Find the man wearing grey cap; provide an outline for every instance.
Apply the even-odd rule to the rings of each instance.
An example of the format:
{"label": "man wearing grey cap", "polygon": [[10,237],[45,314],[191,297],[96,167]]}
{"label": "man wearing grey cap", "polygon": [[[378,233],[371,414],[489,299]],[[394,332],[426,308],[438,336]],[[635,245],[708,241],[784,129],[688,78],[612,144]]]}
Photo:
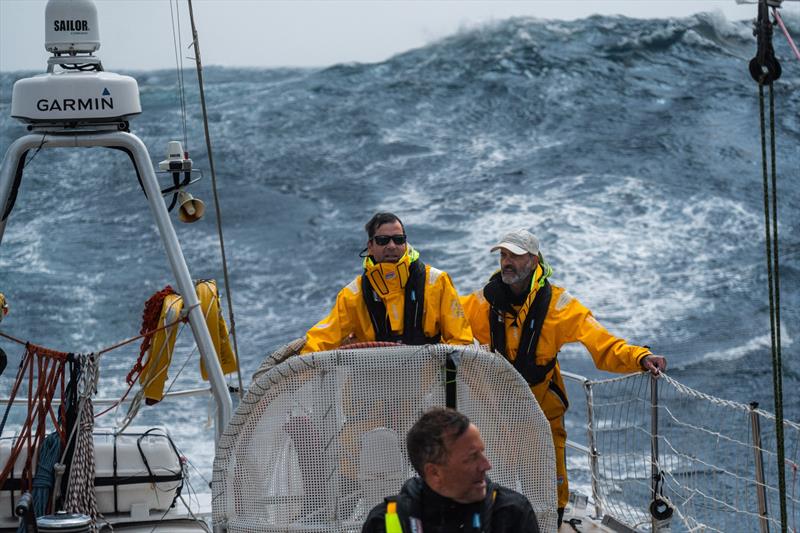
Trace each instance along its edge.
{"label": "man wearing grey cap", "polygon": [[559,525],[569,496],[565,454],[566,434],[563,418],[568,402],[557,358],[563,344],[580,341],[591,354],[598,369],[621,373],[647,370],[657,375],[666,368],[666,358],[652,354],[648,348],[632,345],[612,335],[594,318],[589,310],[562,288],[551,284],[548,280],[553,271],[540,252],[538,239],[526,229],[517,229],[506,234],[490,251],[500,250],[500,268],[483,288],[463,298],[462,303],[475,338],[509,360],[526,380],[550,423],[556,452],[558,483]]}

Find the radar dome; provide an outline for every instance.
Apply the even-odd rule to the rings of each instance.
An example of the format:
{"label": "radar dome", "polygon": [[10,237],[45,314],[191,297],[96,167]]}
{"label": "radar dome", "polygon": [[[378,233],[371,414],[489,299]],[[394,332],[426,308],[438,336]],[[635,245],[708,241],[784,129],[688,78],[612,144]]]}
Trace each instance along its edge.
{"label": "radar dome", "polygon": [[87,53],[91,54],[100,48],[99,27],[96,7],[92,0],[48,0],[45,12],[45,47],[48,51],[57,55]]}

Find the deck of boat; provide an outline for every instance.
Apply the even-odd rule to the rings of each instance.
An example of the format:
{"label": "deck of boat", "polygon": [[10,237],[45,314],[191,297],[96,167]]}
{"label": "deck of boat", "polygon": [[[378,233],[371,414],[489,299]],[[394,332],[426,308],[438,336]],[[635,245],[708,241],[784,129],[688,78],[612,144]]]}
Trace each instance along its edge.
{"label": "deck of boat", "polygon": [[[634,531],[624,526],[614,528],[606,526],[601,523],[601,519],[591,516],[590,507],[579,509],[567,507],[565,511],[563,523],[558,530],[559,533],[575,533],[576,531],[582,533],[612,533],[631,532]],[[569,522],[575,523],[575,527]]]}

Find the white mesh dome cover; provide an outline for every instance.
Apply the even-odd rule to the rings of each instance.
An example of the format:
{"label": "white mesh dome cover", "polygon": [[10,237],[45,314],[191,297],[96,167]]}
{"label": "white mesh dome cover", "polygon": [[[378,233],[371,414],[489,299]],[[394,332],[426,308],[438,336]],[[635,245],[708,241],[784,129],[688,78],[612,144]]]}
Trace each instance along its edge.
{"label": "white mesh dome cover", "polygon": [[543,531],[556,531],[556,490],[555,457],[549,424],[524,380],[505,359],[472,346],[426,345],[339,350],[292,357],[263,372],[263,365],[218,442],[213,474],[213,523],[232,532],[359,532],[369,510],[386,496],[398,493],[404,481],[415,474],[406,454],[405,435],[422,412],[432,406],[445,406],[445,363],[449,354],[457,366],[457,408],[479,427],[493,468],[488,474],[493,481],[521,492],[531,501]]}

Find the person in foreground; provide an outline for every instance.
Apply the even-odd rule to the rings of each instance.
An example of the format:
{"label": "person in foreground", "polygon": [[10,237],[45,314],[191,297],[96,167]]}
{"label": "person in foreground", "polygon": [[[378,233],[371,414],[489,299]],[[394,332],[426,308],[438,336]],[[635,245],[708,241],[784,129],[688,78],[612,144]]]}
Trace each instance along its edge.
{"label": "person in foreground", "polygon": [[569,497],[565,455],[566,435],[563,417],[569,405],[557,358],[558,351],[565,343],[581,342],[590,353],[598,369],[621,373],[647,370],[656,375],[666,369],[666,358],[652,354],[648,348],[629,344],[611,334],[593,317],[591,312],[564,289],[549,283],[552,271],[540,252],[538,239],[524,228],[508,232],[490,251],[500,250],[500,268],[483,288],[462,299],[462,303],[476,339],[508,359],[527,382],[550,423],[556,454],[559,526]]}
{"label": "person in foreground", "polygon": [[463,345],[472,343],[473,338],[456,290],[448,274],[422,262],[418,252],[408,244],[404,226],[398,217],[391,213],[376,213],[365,226],[368,238],[362,274],[341,290],[329,315],[312,327],[306,334],[306,343],[300,353],[315,352],[338,348],[346,339],[354,342],[389,341],[412,345],[443,343]]}
{"label": "person in foreground", "polygon": [[459,531],[493,533],[539,533],[539,528],[535,514],[528,500],[521,494],[492,482],[485,475],[492,468],[484,453],[484,445],[477,427],[464,415],[454,410],[445,408],[433,408],[424,413],[409,431],[406,444],[410,461],[420,477],[410,478],[403,486],[400,494],[386,498],[384,502],[373,508],[363,526],[362,533],[449,533]]}

